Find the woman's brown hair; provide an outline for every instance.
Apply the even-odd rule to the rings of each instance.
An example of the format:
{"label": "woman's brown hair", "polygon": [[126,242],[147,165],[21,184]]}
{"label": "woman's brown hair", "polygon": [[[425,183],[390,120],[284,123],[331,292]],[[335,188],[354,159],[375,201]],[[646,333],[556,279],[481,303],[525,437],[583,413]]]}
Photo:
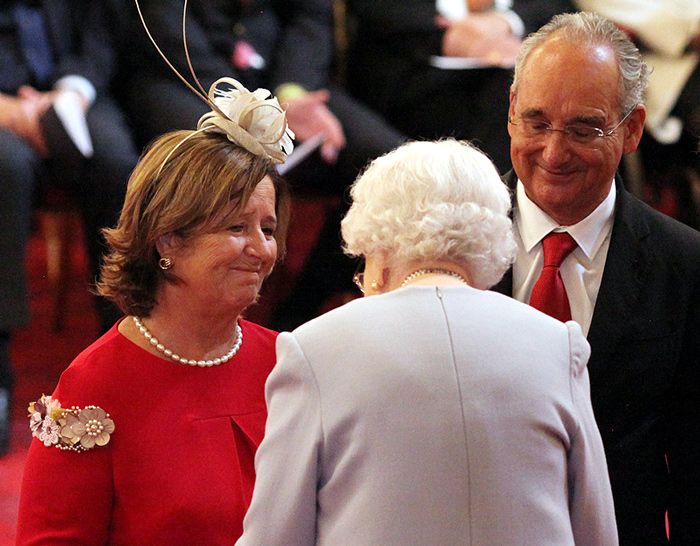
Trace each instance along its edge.
{"label": "woman's brown hair", "polygon": [[224,136],[207,132],[175,131],[157,138],[148,148],[133,171],[128,184],[125,200],[117,227],[103,230],[110,251],[104,260],[97,289],[99,294],[110,299],[126,314],[148,316],[155,305],[157,290],[162,282],[175,280],[158,266],[159,255],[155,244],[162,235],[173,234],[185,240],[197,233],[216,231],[225,227],[230,218],[243,209],[257,184],[267,175],[275,187],[277,226],[274,236],[278,247],[278,260],[283,259],[289,218],[289,194],[287,186],[269,159],[254,155],[227,140]]}

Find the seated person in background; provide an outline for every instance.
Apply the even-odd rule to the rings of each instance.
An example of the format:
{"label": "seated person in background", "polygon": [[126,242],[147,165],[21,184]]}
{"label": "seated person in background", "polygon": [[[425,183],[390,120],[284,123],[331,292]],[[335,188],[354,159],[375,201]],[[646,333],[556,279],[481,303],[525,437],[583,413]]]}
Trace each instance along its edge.
{"label": "seated person in background", "polygon": [[380,0],[347,0],[351,18],[355,22],[349,57],[349,88],[354,95],[379,112],[409,137],[430,139],[447,136],[471,140],[492,159],[502,174],[510,168],[507,130],[504,122],[508,107],[507,96],[514,59],[524,33],[535,30],[556,13],[574,10],[569,0]]}
{"label": "seated person in background", "polygon": [[[700,230],[700,156],[697,151],[700,134],[700,2],[696,0],[574,0],[579,9],[598,13],[613,21],[629,35],[640,48],[644,60],[651,68],[646,100],[647,114],[644,133],[640,146],[644,177],[647,187],[638,187],[636,193],[656,207],[695,228]],[[664,188],[673,188],[677,202],[670,207],[662,201]]]}
{"label": "seated person in background", "polygon": [[[175,131],[153,142],[133,172],[117,228],[104,231],[110,248],[98,288],[128,315],[77,357],[62,375],[54,394],[31,404],[31,427],[35,437],[26,462],[20,501],[17,544],[106,544],[229,545],[241,533],[243,516],[251,497],[254,478],[253,456],[262,438],[266,416],[263,386],[275,360],[274,345],[276,333],[241,318],[243,311],[256,301],[261,285],[284,250],[289,200],[285,185],[273,166],[284,159],[291,147],[282,110],[274,99],[262,101],[240,86],[213,101],[219,109],[202,118],[197,131]],[[249,125],[239,119],[241,107],[249,99],[260,106]]]}
{"label": "seated person in background", "polygon": [[[101,3],[76,0],[40,2],[18,0],[0,3],[0,183],[0,299],[3,303],[0,313],[0,454],[7,448],[6,411],[12,387],[12,375],[8,356],[10,333],[30,320],[25,274],[25,250],[29,236],[33,203],[47,186],[58,185],[72,194],[82,213],[92,279],[97,276],[104,244],[100,229],[116,224],[129,173],[137,161],[138,155],[121,112],[107,92],[115,69],[114,53]],[[118,316],[116,309],[100,300],[98,307],[102,330],[110,328]],[[63,130],[63,124],[76,125],[80,149]],[[66,121],[61,122],[58,111]]]}
{"label": "seated person in background", "polygon": [[615,546],[617,542],[613,505],[603,448],[591,407],[586,366],[590,349],[576,322],[561,323],[532,308],[485,289],[496,283],[512,261],[515,247],[509,218],[510,196],[491,161],[464,141],[412,142],[372,162],[351,189],[353,203],[341,226],[348,253],[365,258],[365,272],[357,277],[367,297],[351,302],[277,338],[277,364],[265,386],[269,414],[265,435],[256,458],[257,481],[239,545],[353,545],[422,546],[551,544],[561,546]]}
{"label": "seated person in background", "polygon": [[[231,74],[249,88],[262,87],[274,90],[287,113],[289,124],[300,144],[320,138],[320,150],[287,175],[295,191],[343,197],[346,189],[369,160],[396,147],[404,138],[378,116],[333,84],[334,35],[332,3],[328,0],[269,0],[235,1],[202,0],[188,3],[187,39],[190,56],[205,89],[221,74]],[[127,35],[124,50],[129,76],[124,87],[124,96],[142,142],[168,130],[191,126],[204,111],[204,105],[182,87],[160,60],[149,43],[135,44],[132,35]],[[340,252],[339,233],[340,211],[330,216],[298,287],[272,323],[278,328],[289,328],[313,317],[324,299],[338,290],[353,290],[348,280],[355,265]],[[145,20],[166,55],[182,74],[189,74],[182,45],[182,0],[145,0],[140,2]],[[136,12],[128,0],[121,0],[135,18]]]}

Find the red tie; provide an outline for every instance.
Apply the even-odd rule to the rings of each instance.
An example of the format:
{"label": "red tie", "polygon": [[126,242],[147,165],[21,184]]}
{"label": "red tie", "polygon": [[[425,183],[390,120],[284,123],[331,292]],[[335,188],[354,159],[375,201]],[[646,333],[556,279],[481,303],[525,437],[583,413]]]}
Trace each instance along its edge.
{"label": "red tie", "polygon": [[571,319],[571,315],[569,303],[565,288],[560,273],[560,266],[563,261],[578,245],[575,241],[567,232],[551,232],[543,239],[544,257],[544,264],[542,272],[532,291],[530,301],[531,306],[563,322]]}

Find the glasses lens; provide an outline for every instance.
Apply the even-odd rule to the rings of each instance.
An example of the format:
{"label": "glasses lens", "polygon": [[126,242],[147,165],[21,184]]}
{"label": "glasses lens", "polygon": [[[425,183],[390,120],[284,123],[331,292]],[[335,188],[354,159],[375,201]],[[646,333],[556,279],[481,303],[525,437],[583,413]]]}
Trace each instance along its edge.
{"label": "glasses lens", "polygon": [[588,144],[592,142],[597,138],[603,135],[603,131],[599,128],[585,125],[571,125],[564,128],[569,139],[573,142],[581,144]]}
{"label": "glasses lens", "polygon": [[552,129],[551,125],[545,122],[536,120],[522,120],[520,124],[526,136],[535,137],[539,136],[543,136],[547,133]]}

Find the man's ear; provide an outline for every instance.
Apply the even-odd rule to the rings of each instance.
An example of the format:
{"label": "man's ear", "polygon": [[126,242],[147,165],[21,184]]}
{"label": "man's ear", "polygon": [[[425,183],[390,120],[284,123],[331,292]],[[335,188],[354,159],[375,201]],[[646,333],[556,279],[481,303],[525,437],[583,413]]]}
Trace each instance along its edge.
{"label": "man's ear", "polygon": [[[515,91],[511,88],[509,94],[509,101],[508,118],[511,119],[515,116],[516,96]],[[507,129],[510,136],[513,137],[512,132],[513,128],[511,124],[507,122]]]}
{"label": "man's ear", "polygon": [[516,99],[517,96],[515,91],[512,86],[509,90],[509,114],[510,114],[515,105]]}
{"label": "man's ear", "polygon": [[633,153],[636,150],[643,135],[644,129],[644,125],[646,118],[646,110],[645,106],[640,104],[636,106],[634,110],[630,115],[628,120],[624,128],[623,154]]}

